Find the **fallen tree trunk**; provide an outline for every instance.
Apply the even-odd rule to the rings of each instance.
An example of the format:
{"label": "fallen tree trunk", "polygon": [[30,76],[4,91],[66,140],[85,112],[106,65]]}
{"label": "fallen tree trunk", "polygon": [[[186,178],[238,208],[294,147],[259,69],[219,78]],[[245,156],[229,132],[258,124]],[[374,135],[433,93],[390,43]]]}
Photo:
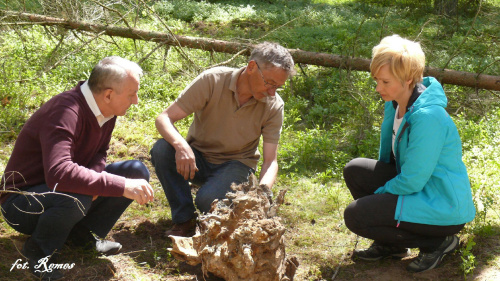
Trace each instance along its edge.
{"label": "fallen tree trunk", "polygon": [[[93,24],[85,22],[80,22],[34,14],[0,10],[0,15],[6,18],[12,18],[20,20],[24,20],[41,25],[56,25],[68,29],[76,30],[140,40],[144,40],[177,46],[204,50],[209,51],[234,54],[239,53],[243,55],[249,55],[254,46],[252,45],[206,38],[198,38],[186,36],[175,35],[167,33],[144,30],[133,28],[108,25]],[[429,67],[425,68],[424,76],[433,76],[440,80],[443,84],[449,84],[500,91],[500,76],[496,76]],[[289,49],[296,63],[310,64],[320,66],[341,68],[362,71],[369,71],[370,59],[356,58],[329,54],[305,51],[297,49]],[[12,25],[17,24],[13,21]]]}

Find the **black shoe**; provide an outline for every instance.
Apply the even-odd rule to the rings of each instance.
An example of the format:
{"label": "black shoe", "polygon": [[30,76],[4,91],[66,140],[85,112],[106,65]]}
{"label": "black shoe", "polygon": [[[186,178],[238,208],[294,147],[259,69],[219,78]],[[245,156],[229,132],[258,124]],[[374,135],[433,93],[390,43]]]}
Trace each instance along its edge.
{"label": "black shoe", "polygon": [[95,243],[95,250],[99,253],[106,255],[114,255],[119,253],[122,247],[123,246],[119,243],[101,239],[103,240],[97,240]]}
{"label": "black shoe", "polygon": [[79,247],[89,251],[94,250],[100,254],[109,255],[113,255],[119,253],[122,247],[120,243],[102,239],[97,238],[96,236],[89,231],[81,229],[77,230],[74,229],[68,237],[67,242],[72,246]]}
{"label": "black shoe", "polygon": [[452,252],[458,248],[459,244],[459,240],[457,236],[453,235],[454,236],[447,236],[440,246],[433,252],[427,253],[420,252],[416,259],[407,266],[407,270],[411,272],[423,272],[434,268],[440,264],[442,260],[445,255]]}
{"label": "black shoe", "polygon": [[[22,250],[22,253],[28,261],[29,269],[32,274],[39,280],[57,280],[63,278],[63,274],[60,270],[56,269],[50,269],[49,268],[50,272],[43,272],[47,269],[42,265],[41,267],[40,264],[44,264],[49,265],[54,259],[54,255],[45,255],[36,242],[32,241],[31,236],[25,243]],[[42,260],[47,259],[49,260]]]}
{"label": "black shoe", "polygon": [[395,246],[384,246],[374,242],[368,249],[354,250],[352,258],[358,258],[362,260],[373,261],[379,260],[384,258],[388,258],[401,259],[409,255],[410,254],[410,250],[406,248],[403,248]]}

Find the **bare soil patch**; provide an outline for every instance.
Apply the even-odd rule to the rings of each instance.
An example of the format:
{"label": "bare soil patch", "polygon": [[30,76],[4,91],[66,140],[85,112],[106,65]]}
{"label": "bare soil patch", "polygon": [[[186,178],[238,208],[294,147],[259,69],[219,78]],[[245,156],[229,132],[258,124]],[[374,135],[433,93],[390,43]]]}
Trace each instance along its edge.
{"label": "bare soil patch", "polygon": [[[61,261],[76,264],[74,268],[68,271],[63,280],[170,280],[174,281],[189,280],[219,281],[224,280],[209,273],[208,276],[203,276],[201,265],[191,266],[174,258],[167,249],[172,247],[172,241],[162,234],[171,226],[171,221],[162,219],[152,222],[146,218],[135,217],[121,219],[110,234],[110,238],[123,243],[123,250],[119,255],[106,257],[65,247]],[[400,261],[396,260],[386,260],[374,262],[355,262],[351,260],[349,251],[343,255],[343,260],[333,264],[326,264],[321,266],[322,273],[318,276],[310,272],[311,263],[298,255],[300,263],[294,280],[445,280],[476,280],[481,281],[500,280],[500,250],[499,229],[495,228],[489,236],[479,236],[475,239],[476,245],[473,250],[477,263],[473,274],[465,279],[460,268],[462,263],[460,251],[446,257],[441,266],[428,272],[413,274],[406,271],[405,267],[417,254],[416,252],[411,256]],[[19,252],[27,236],[15,232],[3,221],[0,226],[0,280],[30,280],[31,276],[27,270],[10,268],[17,259],[25,260]],[[288,239],[287,243],[294,243]],[[292,256],[293,252],[287,251]]]}

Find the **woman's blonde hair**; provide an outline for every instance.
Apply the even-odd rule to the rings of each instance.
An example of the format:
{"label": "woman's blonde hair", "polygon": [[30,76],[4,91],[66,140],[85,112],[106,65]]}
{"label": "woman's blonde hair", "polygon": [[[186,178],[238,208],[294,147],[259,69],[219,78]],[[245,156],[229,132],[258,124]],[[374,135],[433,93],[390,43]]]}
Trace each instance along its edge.
{"label": "woman's blonde hair", "polygon": [[372,77],[376,75],[382,66],[389,64],[391,73],[403,83],[411,79],[410,89],[413,89],[416,83],[421,82],[423,77],[423,73],[425,66],[425,55],[421,48],[420,43],[408,40],[403,38],[398,35],[384,37],[379,44],[373,48],[372,55],[372,60],[370,65],[370,69]]}

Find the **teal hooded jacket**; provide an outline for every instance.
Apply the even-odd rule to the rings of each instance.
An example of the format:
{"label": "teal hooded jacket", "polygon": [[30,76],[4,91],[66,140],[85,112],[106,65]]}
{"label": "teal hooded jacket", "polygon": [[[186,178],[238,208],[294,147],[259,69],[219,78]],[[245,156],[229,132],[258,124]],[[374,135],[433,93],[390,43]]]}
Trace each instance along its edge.
{"label": "teal hooded jacket", "polygon": [[[459,225],[472,221],[475,216],[475,209],[472,197],[470,184],[466,168],[462,160],[462,149],[461,140],[456,127],[453,121],[446,111],[447,99],[440,83],[434,77],[425,77],[422,83],[426,88],[407,110],[396,136],[394,147],[394,153],[397,171],[397,176],[375,191],[376,194],[386,193],[399,195],[394,220],[408,222],[433,225]],[[382,124],[379,160],[386,163],[390,162],[392,146],[392,138],[395,109],[392,102],[386,102],[385,106],[384,119]]]}

